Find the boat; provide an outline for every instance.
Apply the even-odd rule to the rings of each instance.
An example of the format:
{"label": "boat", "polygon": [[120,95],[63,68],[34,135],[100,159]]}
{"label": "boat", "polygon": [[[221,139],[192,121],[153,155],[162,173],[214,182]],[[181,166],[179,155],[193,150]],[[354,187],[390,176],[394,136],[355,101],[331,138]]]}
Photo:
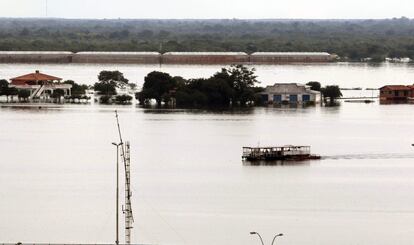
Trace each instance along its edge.
{"label": "boat", "polygon": [[315,155],[311,154],[311,146],[298,146],[288,145],[286,146],[282,146],[260,147],[243,147],[243,152],[242,159],[248,161],[273,161],[277,160],[284,161],[295,161],[310,160],[314,160],[321,159],[320,155]]}

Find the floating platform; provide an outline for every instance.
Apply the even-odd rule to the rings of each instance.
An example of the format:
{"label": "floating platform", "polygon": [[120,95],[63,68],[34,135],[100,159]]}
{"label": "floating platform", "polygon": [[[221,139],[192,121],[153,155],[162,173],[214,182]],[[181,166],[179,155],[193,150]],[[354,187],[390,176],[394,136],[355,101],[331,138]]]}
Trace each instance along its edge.
{"label": "floating platform", "polygon": [[249,161],[278,161],[276,160],[285,161],[299,161],[306,160],[321,159],[321,157],[317,155],[311,155],[311,146],[297,146],[289,145],[287,146],[265,147],[243,147],[243,152],[242,159]]}

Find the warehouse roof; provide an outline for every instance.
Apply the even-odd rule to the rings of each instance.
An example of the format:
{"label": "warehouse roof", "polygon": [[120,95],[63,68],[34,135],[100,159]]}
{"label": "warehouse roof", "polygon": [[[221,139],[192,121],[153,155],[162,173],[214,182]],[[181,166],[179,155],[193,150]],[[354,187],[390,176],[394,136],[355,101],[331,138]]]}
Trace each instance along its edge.
{"label": "warehouse roof", "polygon": [[121,55],[125,56],[132,55],[160,55],[160,53],[156,52],[79,52],[75,54],[78,55]]}
{"label": "warehouse roof", "polygon": [[11,55],[20,54],[33,55],[50,54],[73,54],[72,52],[64,51],[0,51],[0,55],[2,54]]}
{"label": "warehouse roof", "polygon": [[330,56],[330,54],[326,52],[256,52],[250,55],[254,56]]}
{"label": "warehouse roof", "polygon": [[206,55],[204,56],[211,55],[240,55],[247,56],[247,53],[241,52],[168,52],[163,55],[184,55],[182,56],[189,55]]}

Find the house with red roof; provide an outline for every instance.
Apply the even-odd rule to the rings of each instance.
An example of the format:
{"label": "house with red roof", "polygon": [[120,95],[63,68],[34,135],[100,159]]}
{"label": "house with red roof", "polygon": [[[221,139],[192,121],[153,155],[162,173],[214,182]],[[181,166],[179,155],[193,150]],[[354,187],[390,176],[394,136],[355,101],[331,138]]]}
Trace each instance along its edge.
{"label": "house with red roof", "polygon": [[406,101],[412,98],[414,98],[414,85],[387,85],[380,88],[380,101]]}
{"label": "house with red roof", "polygon": [[71,91],[72,85],[68,84],[61,83],[62,78],[57,77],[49,75],[36,71],[32,73],[9,79],[11,80],[11,87],[15,87],[19,90],[30,90],[30,95],[29,99],[38,98],[46,99],[51,97],[50,96],[55,90],[59,89],[64,91],[64,96],[68,96],[71,95]]}

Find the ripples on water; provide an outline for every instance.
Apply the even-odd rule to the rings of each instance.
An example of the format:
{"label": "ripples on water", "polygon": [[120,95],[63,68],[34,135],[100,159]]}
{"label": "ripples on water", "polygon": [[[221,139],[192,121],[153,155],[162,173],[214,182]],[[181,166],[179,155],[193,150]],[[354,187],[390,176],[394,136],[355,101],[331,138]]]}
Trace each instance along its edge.
{"label": "ripples on water", "polygon": [[322,159],[330,159],[339,160],[344,159],[344,160],[365,159],[414,159],[414,153],[383,153],[377,154],[379,153],[373,154],[346,154],[340,155],[322,156]]}

